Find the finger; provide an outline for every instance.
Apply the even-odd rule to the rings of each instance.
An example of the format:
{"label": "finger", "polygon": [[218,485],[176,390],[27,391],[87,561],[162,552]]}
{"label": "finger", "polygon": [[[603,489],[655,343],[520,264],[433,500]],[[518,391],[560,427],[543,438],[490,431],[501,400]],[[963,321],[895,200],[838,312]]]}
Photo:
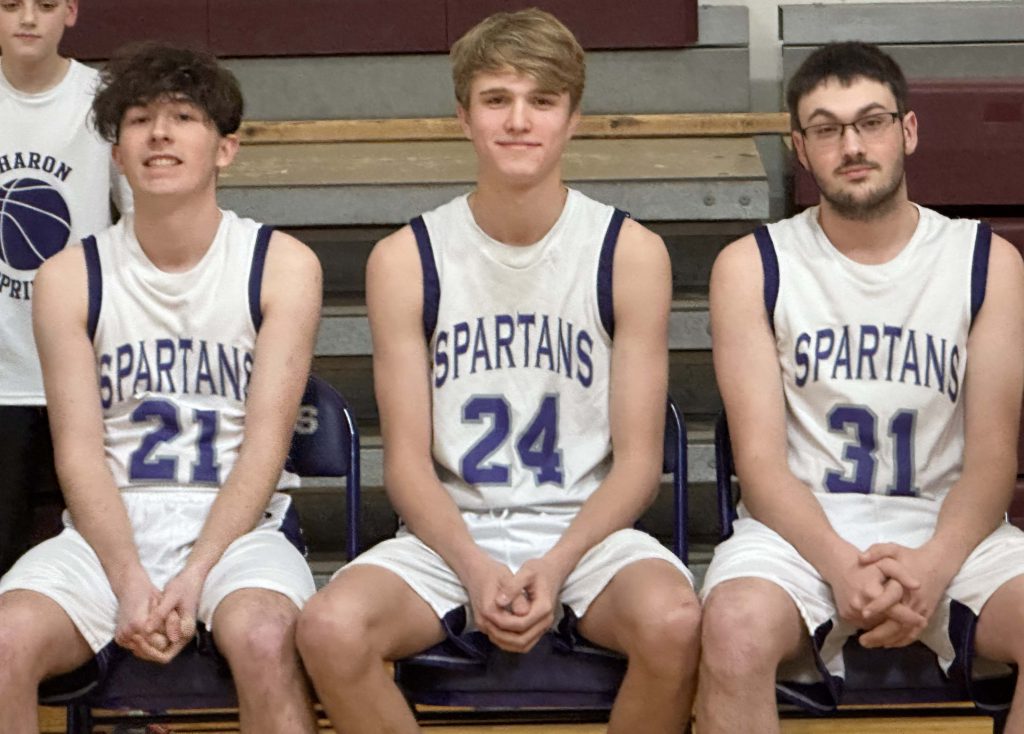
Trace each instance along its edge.
{"label": "finger", "polygon": [[861,609],[861,614],[864,619],[870,618],[882,613],[898,602],[903,598],[904,590],[901,584],[893,579],[889,579],[882,587],[881,593]]}
{"label": "finger", "polygon": [[870,565],[876,563],[883,558],[897,558],[903,549],[903,547],[895,543],[876,543],[871,546],[860,553],[859,558],[862,565]]}
{"label": "finger", "polygon": [[886,617],[894,620],[903,626],[923,629],[927,624],[927,617],[921,614],[912,607],[904,603],[898,603],[886,610]]}
{"label": "finger", "polygon": [[182,637],[181,618],[176,608],[172,609],[167,615],[164,621],[164,627],[166,635],[171,641],[178,642]]}
{"label": "finger", "polygon": [[897,580],[906,590],[911,591],[918,589],[921,585],[919,580],[912,575],[905,565],[892,558],[887,557],[879,560],[876,564],[877,567],[886,577]]}
{"label": "finger", "polygon": [[524,616],[529,612],[531,604],[530,601],[530,596],[527,590],[523,589],[511,602],[505,606],[505,610],[517,616]]}
{"label": "finger", "polygon": [[181,614],[180,615],[180,628],[183,641],[186,642],[196,635],[197,625],[195,617],[190,613],[186,612]]}
{"label": "finger", "polygon": [[528,567],[523,567],[515,575],[502,576],[498,581],[498,601],[501,606],[509,606],[515,602],[535,580],[536,574]]}
{"label": "finger", "polygon": [[137,634],[132,637],[132,643],[128,648],[135,656],[141,659],[157,662],[165,662],[164,658],[167,651],[171,646],[169,645],[163,649],[159,649],[150,642],[149,635],[145,635]]}
{"label": "finger", "polygon": [[878,625],[872,629],[860,635],[859,640],[860,644],[866,648],[879,648],[888,646],[888,644],[900,638],[903,633],[902,627],[899,623],[892,619],[887,618]]}

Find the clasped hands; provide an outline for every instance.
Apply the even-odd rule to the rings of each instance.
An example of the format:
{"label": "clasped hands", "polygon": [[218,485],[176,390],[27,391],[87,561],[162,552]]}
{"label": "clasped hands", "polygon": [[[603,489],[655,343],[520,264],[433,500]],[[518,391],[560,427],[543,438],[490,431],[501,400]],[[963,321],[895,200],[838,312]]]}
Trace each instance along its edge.
{"label": "clasped hands", "polygon": [[476,625],[497,647],[510,652],[524,653],[529,651],[553,624],[558,594],[565,577],[544,557],[528,561],[515,573],[499,562],[489,559],[465,581]]}
{"label": "clasped hands", "polygon": [[864,647],[899,648],[913,643],[925,628],[955,572],[945,568],[945,560],[936,555],[937,551],[926,544],[920,548],[910,548],[894,543],[877,543],[858,554],[853,563],[849,563],[832,585],[840,617],[864,631],[858,639]]}
{"label": "clasped hands", "polygon": [[204,579],[186,569],[169,581],[161,593],[143,571],[126,585],[118,596],[119,603],[115,641],[138,658],[164,664],[170,662],[189,642],[195,636],[198,601]]}

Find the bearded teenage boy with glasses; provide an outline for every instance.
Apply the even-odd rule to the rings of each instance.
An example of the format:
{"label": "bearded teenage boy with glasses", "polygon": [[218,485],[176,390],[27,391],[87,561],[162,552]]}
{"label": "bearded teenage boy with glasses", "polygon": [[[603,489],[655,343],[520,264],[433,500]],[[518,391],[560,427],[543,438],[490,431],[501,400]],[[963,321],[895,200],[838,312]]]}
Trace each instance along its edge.
{"label": "bearded teenage boy with glasses", "polygon": [[[730,422],[736,466],[744,493],[733,536],[718,547],[705,581],[698,718],[702,734],[739,731],[778,732],[775,680],[809,683],[803,690],[825,708],[836,705],[843,673],[842,644],[852,634],[866,647],[903,647],[918,639],[932,649],[945,672],[970,675],[978,661],[953,652],[972,649],[980,659],[1020,664],[1024,655],[1024,533],[1004,522],[1016,474],[1016,444],[1024,373],[1024,266],[1014,248],[976,220],[952,220],[908,201],[903,161],[918,145],[918,119],[906,106],[907,85],[899,66],[875,46],[845,42],[817,49],[795,73],[787,92],[795,152],[817,181],[822,203],[790,219],[769,225],[725,248],[713,268],[710,300],[715,370]],[[1023,684],[1018,682],[1006,732],[1024,732]]]}

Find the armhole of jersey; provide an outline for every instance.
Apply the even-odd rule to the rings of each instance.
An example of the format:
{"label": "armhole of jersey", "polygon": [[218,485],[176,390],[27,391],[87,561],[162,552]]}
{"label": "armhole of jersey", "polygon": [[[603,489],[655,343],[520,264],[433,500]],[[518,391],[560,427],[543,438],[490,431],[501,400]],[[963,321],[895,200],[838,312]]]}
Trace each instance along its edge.
{"label": "armhole of jersey", "polygon": [[257,233],[250,271],[248,287],[248,294],[250,315],[254,328],[258,332],[262,324],[261,295],[261,290],[264,271],[269,242],[273,232],[273,227],[266,225],[262,225]]}
{"label": "armhole of jersey", "polygon": [[986,290],[992,232],[990,225],[984,222],[978,222],[972,260],[971,279],[971,327],[984,301]]}
{"label": "armhole of jersey", "polygon": [[82,240],[87,276],[88,303],[87,320],[87,332],[91,342],[95,338],[102,301],[102,275],[97,245],[95,237],[89,236]]}
{"label": "armhole of jersey", "polygon": [[772,238],[767,227],[762,225],[755,229],[754,233],[762,262],[764,281],[764,301],[769,325],[774,333],[774,312],[777,300],[779,288],[779,270],[777,256]]}
{"label": "armhole of jersey", "polygon": [[597,278],[597,298],[600,318],[603,326],[610,339],[614,337],[613,270],[614,255],[619,235],[624,219],[630,215],[626,212],[615,208],[606,231],[599,258]]}
{"label": "armhole of jersey", "polygon": [[411,220],[410,224],[414,233],[421,263],[423,280],[423,326],[425,338],[429,344],[436,327],[439,309],[440,285],[429,232],[421,215]]}

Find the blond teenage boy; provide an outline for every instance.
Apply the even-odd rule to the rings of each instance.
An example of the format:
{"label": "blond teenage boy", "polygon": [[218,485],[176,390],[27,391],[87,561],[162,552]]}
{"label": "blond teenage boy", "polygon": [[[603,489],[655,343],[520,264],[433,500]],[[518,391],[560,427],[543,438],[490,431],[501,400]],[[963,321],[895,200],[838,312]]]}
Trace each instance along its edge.
{"label": "blond teenage boy", "polygon": [[681,732],[688,721],[696,668],[699,612],[689,573],[665,547],[630,526],[652,499],[659,483],[667,364],[667,326],[671,295],[669,259],[660,238],[615,210],[563,185],[562,154],[579,120],[584,78],[584,54],[570,32],[549,13],[530,10],[493,15],[469,31],[451,50],[459,120],[477,155],[477,187],[378,243],[368,263],[368,301],[374,341],[374,371],[385,446],[385,484],[404,523],[398,535],[361,555],[312,600],[299,625],[300,652],[332,721],[351,732],[415,732],[416,723],[382,664],[441,642],[467,604],[469,623],[505,651],[526,652],[565,614],[586,638],[628,655],[629,668],[611,715],[610,732]]}

